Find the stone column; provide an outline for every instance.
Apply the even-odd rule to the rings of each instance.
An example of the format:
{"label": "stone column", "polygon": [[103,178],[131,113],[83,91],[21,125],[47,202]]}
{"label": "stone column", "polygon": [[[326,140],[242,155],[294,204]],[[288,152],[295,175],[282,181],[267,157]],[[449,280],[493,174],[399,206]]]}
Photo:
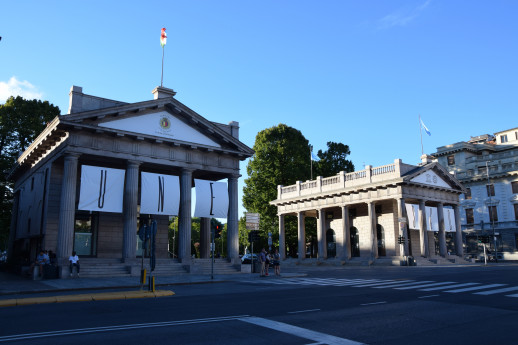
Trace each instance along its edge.
{"label": "stone column", "polygon": [[192,177],[192,170],[188,169],[182,169],[180,177],[180,200],[178,242],[178,257],[180,262],[187,264],[189,264],[191,260],[191,199]]}
{"label": "stone column", "polygon": [[298,240],[298,259],[301,260],[305,259],[306,249],[305,228],[305,217],[304,212],[298,212],[297,215]]}
{"label": "stone column", "polygon": [[325,213],[322,209],[318,209],[320,210],[317,210],[318,214],[317,221],[317,233],[318,249],[317,258],[320,259],[326,259],[327,257],[327,246],[326,242],[325,225],[325,221],[324,217]]}
{"label": "stone column", "polygon": [[228,178],[229,207],[227,219],[227,256],[233,264],[240,264],[241,262],[239,256],[239,250],[238,211],[238,179],[239,175],[233,175]]}
{"label": "stone column", "polygon": [[342,236],[343,234],[341,245],[341,251],[339,255],[340,259],[345,260],[350,260],[351,258],[350,227],[349,210],[348,206],[341,206],[342,224]]}
{"label": "stone column", "polygon": [[210,258],[210,254],[211,250],[210,251],[211,235],[211,218],[207,218],[203,217],[200,220],[200,248],[199,246],[200,253],[200,257],[205,259]]}
{"label": "stone column", "polygon": [[371,260],[373,260],[378,257],[377,235],[377,231],[376,227],[377,223],[375,209],[375,203],[373,202],[369,202],[367,203],[368,209],[368,217],[370,232],[371,256]]}
{"label": "stone column", "polygon": [[64,157],[64,170],[61,191],[59,217],[58,234],[56,254],[59,264],[63,266],[62,272],[64,272],[64,268],[68,269],[68,265],[67,258],[71,255],[73,248],[74,233],[75,211],[76,191],[77,171],[79,154],[70,153],[66,153]]}
{"label": "stone column", "polygon": [[139,168],[140,162],[131,160],[127,162],[124,191],[123,210],[123,260],[126,262],[136,259],[136,245],[137,223],[138,186],[139,176]]}
{"label": "stone column", "polygon": [[399,232],[399,236],[402,236],[404,239],[404,243],[400,245],[400,256],[408,256],[409,252],[408,231],[408,215],[407,217],[405,202],[403,198],[398,198],[396,202],[397,204],[398,218],[405,218],[407,222],[403,223],[399,223],[398,219]]}
{"label": "stone column", "polygon": [[437,208],[438,220],[439,230],[438,234],[439,242],[439,252],[440,256],[445,257],[447,253],[446,242],[445,230],[444,213],[443,203],[438,203]]}
{"label": "stone column", "polygon": [[[13,255],[14,245],[16,238],[17,229],[18,213],[19,199],[20,191],[16,191],[13,196],[13,200],[11,216],[10,230],[9,232],[8,247],[7,256],[9,260],[11,260]],[[45,196],[44,194],[44,198],[45,200]]]}
{"label": "stone column", "polygon": [[455,240],[457,256],[461,258],[463,258],[463,245],[462,230],[461,225],[460,212],[459,205],[453,205],[454,215],[455,219],[456,233]]}
{"label": "stone column", "polygon": [[285,230],[284,215],[280,214],[282,215],[278,215],[279,227],[279,253],[282,261],[286,258],[285,241]]}
{"label": "stone column", "polygon": [[425,200],[419,200],[419,216],[420,224],[419,222],[420,228],[420,246],[421,256],[425,257],[429,257],[428,238],[428,236],[426,228],[426,215]]}

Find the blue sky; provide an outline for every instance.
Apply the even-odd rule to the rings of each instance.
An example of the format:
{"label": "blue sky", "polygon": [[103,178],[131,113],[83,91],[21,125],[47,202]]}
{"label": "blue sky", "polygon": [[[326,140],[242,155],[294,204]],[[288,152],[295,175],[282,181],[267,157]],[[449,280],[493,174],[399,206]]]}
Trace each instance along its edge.
{"label": "blue sky", "polygon": [[[235,120],[240,123],[240,139],[252,148],[258,131],[283,123],[299,129],[315,148],[325,150],[327,141],[343,142],[351,147],[350,157],[358,171],[366,164],[377,166],[391,163],[396,158],[402,158],[405,163],[417,164],[421,153],[418,117],[419,113],[432,135],[423,137],[424,151],[432,154],[439,146],[466,140],[473,136],[518,127],[518,20],[518,2],[511,0],[477,1],[422,0],[362,1],[195,0],[191,1],[96,1],[3,1],[0,31],[0,104],[11,94],[48,100],[67,113],[69,88],[73,85],[83,86],[84,93],[129,102],[152,99],[151,90],[160,83],[162,49],[159,44],[160,28],[167,27],[168,40],[165,50],[164,85],[178,92],[176,98],[209,120],[224,123]],[[246,162],[241,165],[242,174],[246,176]]]}

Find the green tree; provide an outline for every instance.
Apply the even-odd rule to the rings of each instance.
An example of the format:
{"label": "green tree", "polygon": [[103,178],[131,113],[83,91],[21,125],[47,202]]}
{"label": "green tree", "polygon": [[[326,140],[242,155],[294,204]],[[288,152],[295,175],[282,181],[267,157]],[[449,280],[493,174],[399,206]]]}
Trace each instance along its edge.
{"label": "green tree", "polygon": [[[278,233],[278,221],[276,207],[268,203],[277,198],[277,186],[294,184],[299,180],[306,181],[310,176],[310,166],[309,145],[308,141],[299,130],[283,124],[279,125],[262,131],[257,134],[253,149],[255,153],[247,165],[247,171],[248,177],[245,181],[245,186],[243,192],[243,203],[246,209],[251,212],[256,212],[260,214],[261,241],[257,245],[267,247],[267,232]],[[292,222],[286,222],[286,241],[289,247],[291,242],[296,242],[296,231],[291,230]]]}
{"label": "green tree", "polygon": [[48,122],[60,114],[59,108],[51,104],[47,101],[33,100],[27,100],[19,96],[17,97],[9,97],[4,105],[0,105],[0,213],[0,249],[6,246],[8,237],[12,205],[12,183],[7,180],[7,175],[14,165],[18,157],[34,140],[43,130]]}
{"label": "green tree", "polygon": [[354,172],[354,165],[350,160],[346,159],[350,152],[349,146],[342,143],[331,142],[327,142],[328,149],[325,151],[319,150],[317,155],[320,159],[320,161],[313,163],[315,166],[317,175],[324,177],[329,177],[337,174],[342,171],[349,172]]}

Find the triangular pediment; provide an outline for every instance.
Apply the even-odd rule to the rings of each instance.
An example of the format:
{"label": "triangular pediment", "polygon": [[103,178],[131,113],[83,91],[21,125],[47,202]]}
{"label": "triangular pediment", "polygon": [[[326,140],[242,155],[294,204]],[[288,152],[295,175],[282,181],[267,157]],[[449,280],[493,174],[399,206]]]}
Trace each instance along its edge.
{"label": "triangular pediment", "polygon": [[447,182],[435,172],[432,170],[427,170],[422,173],[411,179],[410,182],[418,183],[438,187],[451,188],[451,185]]}
{"label": "triangular pediment", "polygon": [[179,119],[167,111],[163,110],[157,112],[123,118],[99,123],[98,126],[122,131],[176,140],[220,148],[222,146],[194,127]]}

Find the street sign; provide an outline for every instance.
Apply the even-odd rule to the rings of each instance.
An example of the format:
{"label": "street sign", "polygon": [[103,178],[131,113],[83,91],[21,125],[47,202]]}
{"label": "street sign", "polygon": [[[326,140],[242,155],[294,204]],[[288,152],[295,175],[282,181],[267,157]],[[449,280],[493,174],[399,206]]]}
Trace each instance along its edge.
{"label": "street sign", "polygon": [[259,221],[260,217],[259,213],[247,213],[245,214],[246,222],[246,228],[249,230],[259,230]]}
{"label": "street sign", "polygon": [[402,223],[406,223],[407,221],[405,217],[399,217],[398,220],[398,222]]}

